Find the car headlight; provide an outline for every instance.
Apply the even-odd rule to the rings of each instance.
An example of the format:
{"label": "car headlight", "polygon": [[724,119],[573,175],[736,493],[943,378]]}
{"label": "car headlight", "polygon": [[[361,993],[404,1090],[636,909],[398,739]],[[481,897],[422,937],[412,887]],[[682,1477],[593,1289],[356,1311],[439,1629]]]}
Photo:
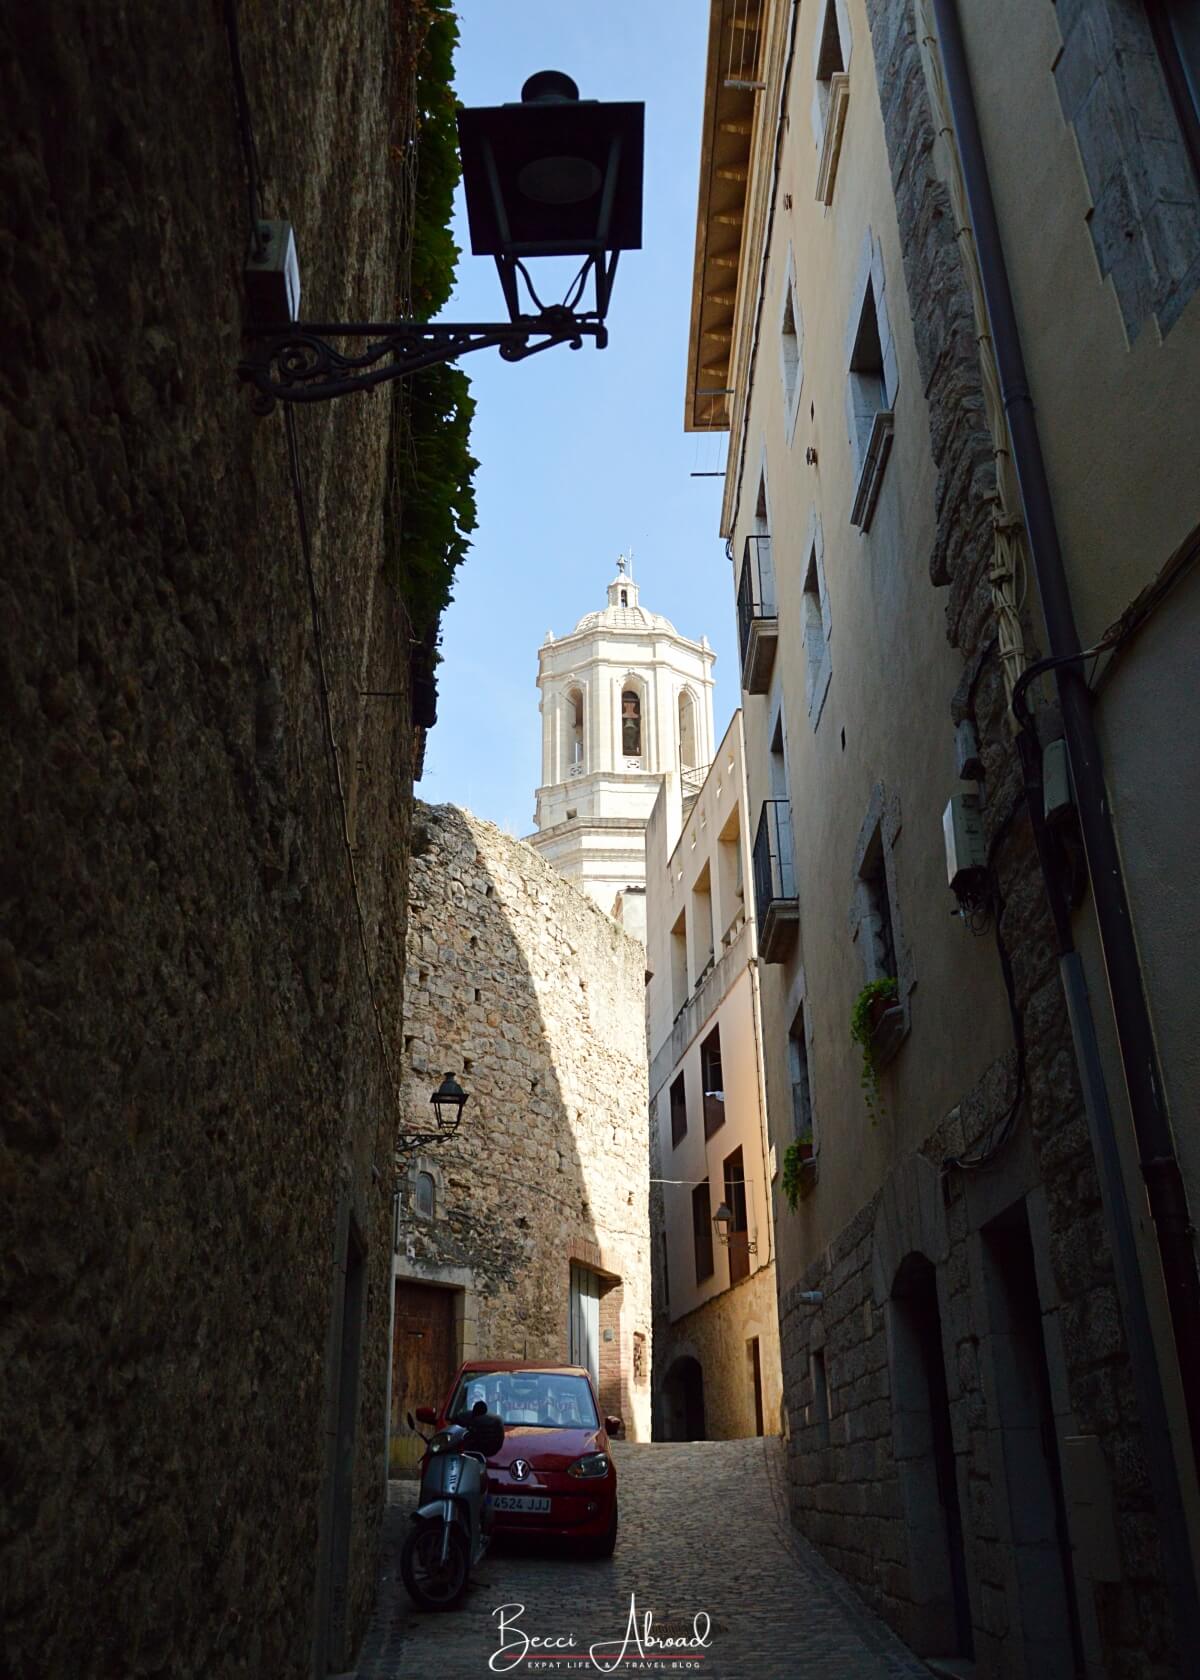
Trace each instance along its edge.
{"label": "car headlight", "polygon": [[605,1476],[609,1471],[609,1457],[603,1452],[585,1456],[569,1466],[567,1474],[576,1478],[595,1478]]}

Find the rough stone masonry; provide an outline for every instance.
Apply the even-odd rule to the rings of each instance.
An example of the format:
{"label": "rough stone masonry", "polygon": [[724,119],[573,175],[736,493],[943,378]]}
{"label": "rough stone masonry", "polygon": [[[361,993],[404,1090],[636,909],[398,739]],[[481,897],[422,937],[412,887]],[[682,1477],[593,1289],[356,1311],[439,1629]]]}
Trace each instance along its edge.
{"label": "rough stone masonry", "polygon": [[[19,1677],[309,1675],[317,1655],[346,1663],[373,1591],[383,1480],[393,1104],[368,995],[322,723],[318,671],[280,415],[257,419],[237,382],[248,211],[222,8],[48,4],[5,7],[0,25],[0,483],[0,790],[0,1095],[3,1250],[0,1556],[7,1674]],[[371,959],[389,1023],[399,1022],[410,760],[405,616],[387,581],[393,405],[378,397],[299,414],[333,724],[344,766]],[[392,72],[396,7],[331,1],[287,10],[243,6],[242,41],[269,211],[296,224],[306,308],[319,318],[380,318],[392,310],[398,261]],[[330,1418],[349,1228],[361,1260],[361,1368],[345,1390],[354,1451],[331,1502]]]}
{"label": "rough stone masonry", "polygon": [[[650,1438],[647,1076],[644,1004],[644,948],[524,843],[457,808],[415,806],[410,905],[404,1081],[409,1122],[415,1130],[430,1127],[429,1094],[447,1069],[455,1072],[471,1095],[456,1139],[409,1162],[409,1190],[402,1208],[398,1273],[413,1280],[451,1281],[464,1291],[460,1357],[566,1361],[569,1354],[568,1305],[572,1262],[599,1276],[599,1386],[602,1409],[623,1417],[629,1438]],[[419,1215],[410,1189],[417,1171],[428,1171],[437,1183],[434,1218]]]}

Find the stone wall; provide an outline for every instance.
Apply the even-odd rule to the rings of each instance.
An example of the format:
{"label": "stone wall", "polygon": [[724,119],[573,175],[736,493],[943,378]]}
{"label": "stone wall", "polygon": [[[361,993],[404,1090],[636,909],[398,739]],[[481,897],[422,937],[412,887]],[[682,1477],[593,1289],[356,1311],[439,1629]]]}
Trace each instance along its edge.
{"label": "stone wall", "polygon": [[[326,1655],[345,1667],[372,1596],[382,1502],[393,1106],[371,1005],[325,740],[309,600],[279,415],[256,419],[238,382],[247,196],[221,7],[83,6],[7,6],[0,29],[0,312],[6,323],[0,389],[2,917],[0,1003],[5,1249],[2,1554],[7,1670],[11,1675],[309,1675],[322,1615],[335,1630]],[[381,397],[298,414],[335,733],[347,786],[370,959],[390,1032],[399,1019],[410,771],[405,614],[387,582],[392,407]],[[296,223],[306,310],[319,317],[377,318],[392,309],[397,274],[392,5],[336,3],[288,11],[245,6],[242,42],[270,211]],[[356,1455],[340,1480],[328,1450],[342,1349],[347,1250],[361,1242],[363,1291]]]}
{"label": "stone wall", "polygon": [[[1038,1626],[1065,1640],[1068,1618],[1042,1595],[1055,1521],[1016,1485],[1019,1445],[1008,1435],[1012,1415],[1042,1379],[1013,1384],[1008,1302],[997,1255],[1019,1241],[1036,1293],[1055,1436],[1095,1436],[1102,1454],[1101,1524],[1112,1518],[1115,1564],[1093,1569],[1083,1535],[1074,1529],[1081,1650],[1096,1672],[1161,1677],[1177,1673],[1127,1355],[1043,889],[1024,812],[997,664],[987,574],[991,553],[991,447],[983,417],[973,320],[954,240],[953,216],[933,163],[933,126],[908,0],[867,0],[918,360],[929,403],[931,447],[938,474],[931,580],[947,587],[947,634],[964,659],[963,683],[947,703],[954,720],[973,719],[982,746],[984,824],[1001,897],[998,935],[1011,960],[1014,998],[1026,1046],[1026,1097],[1015,1138],[986,1173],[941,1172],[942,1161],[991,1143],[1014,1095],[1014,1054],[1003,1056],[936,1127],[917,1157],[897,1162],[885,1185],[781,1299],[783,1362],[793,1441],[791,1471],[797,1521],[881,1613],[922,1650],[945,1649],[947,1583],[937,1581],[920,1536],[929,1531],[931,1494],[919,1482],[930,1444],[913,1436],[920,1410],[903,1391],[913,1374],[904,1354],[904,1263],[916,1253],[933,1263],[953,1441],[953,1474],[963,1526],[971,1629],[981,1674],[1039,1673]],[[1038,1522],[1045,1547],[1037,1565],[1024,1547]],[[1038,624],[1027,626],[1029,657],[1037,657]],[[819,1309],[799,1299],[803,1289],[823,1292]]]}
{"label": "stone wall", "polygon": [[[671,1323],[664,1314],[656,1321],[654,1340],[654,1390],[657,1409],[656,1439],[682,1439],[673,1424],[670,1373],[677,1359],[696,1359],[702,1371],[706,1438],[717,1440],[785,1432],[787,1422],[781,1383],[775,1269],[770,1262],[692,1312]],[[754,1385],[749,1341],[758,1339],[762,1411],[761,1430],[755,1412]]]}
{"label": "stone wall", "polygon": [[417,1155],[412,1166],[438,1176],[438,1217],[421,1219],[410,1196],[401,1208],[398,1272],[405,1277],[443,1282],[464,1293],[458,1357],[567,1361],[569,1268],[572,1260],[600,1274],[600,1396],[603,1407],[622,1416],[631,1439],[649,1436],[649,1360],[634,1342],[650,1331],[647,1099],[643,948],[523,842],[452,806],[417,807],[412,871],[403,1078],[410,1125],[423,1130],[430,1125],[429,1093],[449,1068],[471,1093],[457,1139]]}

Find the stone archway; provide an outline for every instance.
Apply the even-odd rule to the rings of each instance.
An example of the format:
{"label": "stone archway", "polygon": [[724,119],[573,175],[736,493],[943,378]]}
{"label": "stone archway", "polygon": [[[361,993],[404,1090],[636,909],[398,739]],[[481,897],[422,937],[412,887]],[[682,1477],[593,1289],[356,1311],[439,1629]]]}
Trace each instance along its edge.
{"label": "stone archway", "polygon": [[663,1384],[663,1408],[666,1439],[676,1441],[706,1440],[703,1372],[699,1360],[689,1354],[675,1358],[667,1372]]}

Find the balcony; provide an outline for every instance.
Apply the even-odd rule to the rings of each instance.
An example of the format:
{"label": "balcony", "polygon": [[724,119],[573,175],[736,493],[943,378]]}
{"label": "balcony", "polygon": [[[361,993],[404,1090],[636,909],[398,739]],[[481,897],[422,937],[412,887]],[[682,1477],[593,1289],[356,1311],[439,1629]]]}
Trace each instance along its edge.
{"label": "balcony", "polygon": [[759,694],[767,692],[773,665],[778,634],[778,623],[770,535],[751,535],[745,539],[737,599],[742,682],[747,693]]}
{"label": "balcony", "polygon": [[795,873],[790,801],[774,798],[763,803],[753,849],[753,866],[759,953],[764,962],[784,962],[792,950],[798,926],[799,912]]}

